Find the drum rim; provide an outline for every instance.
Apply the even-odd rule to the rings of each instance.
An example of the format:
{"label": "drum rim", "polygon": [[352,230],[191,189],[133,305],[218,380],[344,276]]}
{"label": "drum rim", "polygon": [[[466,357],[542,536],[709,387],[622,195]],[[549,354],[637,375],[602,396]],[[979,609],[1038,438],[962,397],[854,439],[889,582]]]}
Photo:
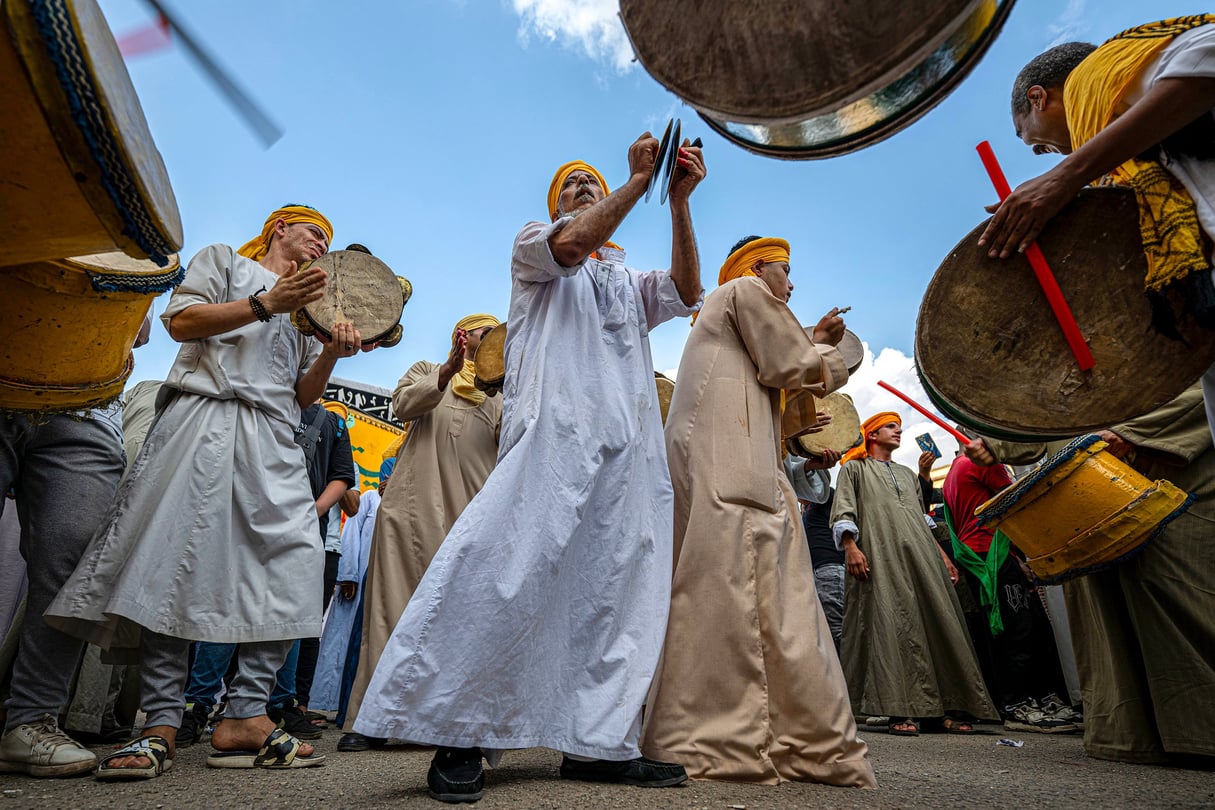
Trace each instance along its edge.
{"label": "drum rim", "polygon": [[[18,46],[18,55],[30,74],[44,75],[47,64],[30,64],[45,59],[54,74],[55,85],[64,96],[59,100],[37,79],[31,83],[39,103],[48,115],[73,122],[88,152],[89,162],[96,167],[105,198],[110,202],[121,226],[115,240],[125,237],[162,268],[183,243],[180,214],[162,158],[157,150],[151,169],[160,174],[161,186],[170,194],[164,211],[154,212],[149,208],[150,190],[134,167],[129,149],[91,70],[94,64],[80,34],[80,13],[85,4],[104,21],[104,16],[93,0],[9,0],[4,12],[12,28],[26,30],[31,22],[40,48],[34,46],[37,56]],[[128,73],[124,77],[140,115],[139,124],[154,152],[156,148]],[[64,144],[62,134],[52,125],[59,147],[66,154],[75,152]],[[158,214],[165,214],[170,221],[163,221]]]}
{"label": "drum rim", "polygon": [[0,404],[0,409],[15,413],[45,413],[52,412],[65,413],[104,406],[120,398],[126,383],[134,369],[134,353],[129,351],[122,373],[112,379],[100,382],[77,384],[31,383],[7,377],[0,376],[0,403],[4,403],[11,394],[20,395],[27,394],[32,402],[38,402],[37,397],[47,395],[63,397],[84,394],[91,394],[87,398],[55,403],[44,402],[34,406]]}
{"label": "drum rim", "polygon": [[[474,377],[489,386],[494,386],[499,384],[504,381],[506,372],[505,355],[507,328],[507,323],[501,322],[485,335],[480,344],[477,355],[473,360],[474,364]],[[488,378],[480,376],[481,369],[478,368],[477,357],[481,357],[480,346],[483,346],[488,338],[500,329],[502,337],[503,358],[502,371],[501,375],[494,378]]]}
{"label": "drum rim", "polygon": [[[755,154],[787,160],[814,160],[831,158],[853,153],[892,137],[910,126],[941,104],[984,58],[1005,24],[1016,0],[1001,0],[990,24],[945,78],[891,116],[854,133],[807,146],[779,146],[742,138],[728,128],[733,124],[754,124],[760,126],[789,125],[769,123],[740,121],[703,112],[690,103],[704,121],[721,137]],[[794,121],[793,125],[809,123],[818,118],[835,114],[848,105],[870,98],[885,90],[930,59],[937,51],[933,50],[921,60],[885,84],[860,97],[844,103],[834,109]]]}
{"label": "drum rim", "polygon": [[1045,459],[1039,467],[1001,492],[978,508],[975,514],[976,520],[981,527],[1004,516],[1037,484],[1082,452],[1092,457],[1109,446],[1094,433],[1074,439],[1054,454]]}

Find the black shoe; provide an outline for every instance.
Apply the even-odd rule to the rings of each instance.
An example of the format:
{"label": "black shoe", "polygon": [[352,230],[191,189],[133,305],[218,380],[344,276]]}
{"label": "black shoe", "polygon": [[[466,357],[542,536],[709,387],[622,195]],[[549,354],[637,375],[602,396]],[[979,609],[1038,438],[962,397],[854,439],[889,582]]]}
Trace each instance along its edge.
{"label": "black shoe", "polygon": [[387,738],[370,737],[354,732],[347,732],[342,735],[337,744],[337,751],[342,752],[360,752],[369,750],[373,748],[383,748],[387,742]]}
{"label": "black shoe", "polygon": [[209,715],[209,707],[198,703],[189,703],[186,707],[176,738],[176,745],[180,747],[190,746],[201,740],[206,729]]}
{"label": "black shoe", "polygon": [[302,711],[295,705],[283,707],[267,707],[267,714],[278,726],[291,735],[301,740],[319,740],[323,736],[322,730],[311,724],[304,716]]}
{"label": "black shoe", "polygon": [[478,801],[483,796],[484,776],[482,764],[482,753],[480,748],[463,749],[439,747],[432,761],[427,776],[429,795],[433,798],[446,803],[469,803]]}
{"label": "black shoe", "polygon": [[643,757],[624,761],[597,760],[586,762],[575,760],[563,755],[560,771],[561,778],[592,782],[616,783],[644,787],[666,787],[679,785],[686,781],[688,777],[682,765],[660,762]]}

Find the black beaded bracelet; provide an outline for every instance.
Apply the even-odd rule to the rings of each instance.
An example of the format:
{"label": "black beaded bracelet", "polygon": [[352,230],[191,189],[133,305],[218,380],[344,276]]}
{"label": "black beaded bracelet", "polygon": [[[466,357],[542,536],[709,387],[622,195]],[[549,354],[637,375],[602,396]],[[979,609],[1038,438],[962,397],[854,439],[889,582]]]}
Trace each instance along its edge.
{"label": "black beaded bracelet", "polygon": [[262,322],[269,322],[273,317],[271,313],[267,310],[265,306],[256,295],[250,295],[248,299],[252,310],[257,319]]}

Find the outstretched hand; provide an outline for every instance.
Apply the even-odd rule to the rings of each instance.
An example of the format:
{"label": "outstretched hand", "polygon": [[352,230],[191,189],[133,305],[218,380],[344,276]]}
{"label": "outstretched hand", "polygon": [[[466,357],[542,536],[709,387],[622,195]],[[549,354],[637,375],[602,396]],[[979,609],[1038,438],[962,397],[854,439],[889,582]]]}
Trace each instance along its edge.
{"label": "outstretched hand", "polygon": [[465,357],[465,350],[467,342],[467,332],[462,329],[458,329],[447,359],[439,368],[438,388],[444,390],[451,378],[463,369]]}
{"label": "outstretched hand", "polygon": [[1023,253],[1039,235],[1047,223],[1080,192],[1084,184],[1071,181],[1057,169],[1020,184],[1004,201],[986,207],[986,211],[995,214],[979,238],[979,246],[988,248],[988,256],[992,258],[1007,258],[1015,253]]}

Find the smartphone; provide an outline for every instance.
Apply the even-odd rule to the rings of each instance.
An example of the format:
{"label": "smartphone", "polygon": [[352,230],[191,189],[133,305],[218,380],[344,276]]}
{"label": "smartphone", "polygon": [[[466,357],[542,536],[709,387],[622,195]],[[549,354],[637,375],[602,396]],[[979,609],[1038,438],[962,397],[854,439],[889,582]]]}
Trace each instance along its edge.
{"label": "smartphone", "polygon": [[933,453],[935,458],[940,459],[942,455],[933,438],[928,432],[915,437],[915,440],[921,450]]}

